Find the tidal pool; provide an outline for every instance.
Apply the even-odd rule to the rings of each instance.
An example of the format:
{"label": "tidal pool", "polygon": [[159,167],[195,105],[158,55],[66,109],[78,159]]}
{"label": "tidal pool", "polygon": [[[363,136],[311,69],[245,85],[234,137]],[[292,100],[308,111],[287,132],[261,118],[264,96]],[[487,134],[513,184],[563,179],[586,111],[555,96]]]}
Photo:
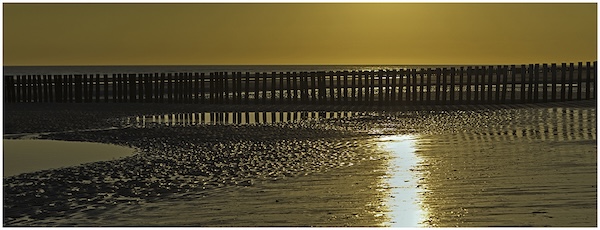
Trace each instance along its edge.
{"label": "tidal pool", "polygon": [[13,176],[18,174],[78,165],[85,163],[114,159],[134,154],[135,149],[116,145],[98,143],[46,140],[13,140],[3,139],[3,163],[4,167],[3,174],[4,177]]}
{"label": "tidal pool", "polygon": [[388,168],[388,174],[384,181],[389,189],[390,194],[387,201],[387,205],[389,209],[389,223],[385,223],[391,227],[422,227],[424,222],[427,218],[427,213],[422,204],[420,195],[425,191],[418,185],[419,176],[410,169],[415,169],[421,160],[415,153],[415,149],[416,137],[412,135],[390,135],[379,138],[378,142],[384,150],[391,152]]}

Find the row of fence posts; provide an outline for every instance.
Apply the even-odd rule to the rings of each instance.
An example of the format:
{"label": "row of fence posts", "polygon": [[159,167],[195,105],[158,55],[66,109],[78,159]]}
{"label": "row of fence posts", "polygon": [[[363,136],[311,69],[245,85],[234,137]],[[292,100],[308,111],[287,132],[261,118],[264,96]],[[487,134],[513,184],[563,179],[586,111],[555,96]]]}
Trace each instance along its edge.
{"label": "row of fence posts", "polygon": [[213,104],[357,104],[392,105],[468,104],[530,103],[590,99],[595,98],[596,91],[597,61],[576,64],[570,63],[554,64],[479,66],[440,68],[403,69],[387,71],[359,71],[243,73],[239,72],[190,73],[115,74],[47,75],[17,75],[4,77],[4,103],[41,102],[78,103],[186,103]]}

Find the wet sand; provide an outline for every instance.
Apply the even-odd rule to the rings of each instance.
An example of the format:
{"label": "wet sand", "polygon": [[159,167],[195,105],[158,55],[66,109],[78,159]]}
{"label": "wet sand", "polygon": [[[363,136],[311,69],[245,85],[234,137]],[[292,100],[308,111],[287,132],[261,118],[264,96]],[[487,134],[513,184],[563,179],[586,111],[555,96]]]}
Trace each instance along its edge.
{"label": "wet sand", "polygon": [[[424,161],[413,170],[423,176],[418,185],[424,188],[421,205],[429,214],[424,226],[596,226],[596,101],[506,106],[441,106],[379,109],[362,116],[332,119],[325,121],[303,121],[281,124],[243,125],[212,125],[164,127],[159,124],[139,128],[133,127],[95,131],[72,131],[82,127],[88,129],[123,125],[122,117],[176,112],[225,111],[249,109],[244,107],[208,106],[167,106],[153,112],[150,106],[138,105],[116,110],[90,109],[84,105],[65,111],[49,105],[44,116],[34,107],[5,108],[5,133],[48,132],[41,138],[100,142],[140,147],[141,153],[119,160],[93,163],[86,166],[19,175],[4,179],[4,196],[5,225],[10,226],[344,226],[382,226],[387,221],[389,189],[380,183],[386,174],[389,155],[375,147],[374,137],[390,134],[412,134],[417,136],[417,153]],[[93,114],[93,119],[79,117],[70,122],[61,119],[66,113]],[[315,111],[328,108],[295,106],[282,109]],[[328,110],[370,110],[368,107],[335,107]],[[253,107],[254,111],[278,110],[282,107]],[[24,124],[20,121],[41,118],[38,123]],[[53,123],[49,126],[44,125],[44,121]]]}

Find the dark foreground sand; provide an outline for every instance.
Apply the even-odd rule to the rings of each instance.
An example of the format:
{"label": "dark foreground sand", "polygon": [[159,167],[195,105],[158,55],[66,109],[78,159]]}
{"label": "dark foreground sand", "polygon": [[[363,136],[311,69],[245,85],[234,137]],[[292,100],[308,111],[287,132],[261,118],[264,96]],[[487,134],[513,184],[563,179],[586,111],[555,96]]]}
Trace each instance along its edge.
{"label": "dark foreground sand", "polygon": [[[143,105],[5,105],[5,134],[44,133],[41,138],[111,143],[140,148],[140,154],[117,160],[86,164],[81,166],[23,174],[4,179],[4,226],[11,226],[350,226],[383,226],[388,222],[385,201],[389,195],[382,183],[389,155],[375,147],[373,139],[379,135],[392,134],[417,134],[417,154],[424,160],[413,170],[422,176],[418,184],[425,189],[421,204],[428,214],[424,226],[597,226],[596,101],[577,102],[510,106],[443,106],[377,109],[361,107],[317,107],[196,106],[174,105],[155,107]],[[144,128],[128,127],[121,128],[123,117],[128,116],[182,112],[247,110],[265,111],[282,109],[314,111],[361,110],[374,111],[368,115],[317,122],[305,121],[286,124],[170,127],[150,125]],[[93,131],[77,131],[83,129],[101,129]],[[9,135],[14,139],[23,135]]]}

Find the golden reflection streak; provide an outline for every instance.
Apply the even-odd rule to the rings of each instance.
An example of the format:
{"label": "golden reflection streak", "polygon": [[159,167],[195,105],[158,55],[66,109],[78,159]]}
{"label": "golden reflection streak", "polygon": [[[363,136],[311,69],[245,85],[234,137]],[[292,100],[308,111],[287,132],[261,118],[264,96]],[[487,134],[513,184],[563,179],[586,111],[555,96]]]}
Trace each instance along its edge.
{"label": "golden reflection streak", "polygon": [[416,153],[416,144],[418,140],[418,136],[414,135],[384,135],[377,139],[378,147],[390,153],[388,164],[388,170],[387,174],[384,178],[382,187],[389,191],[389,195],[386,201],[389,211],[389,222],[385,224],[391,227],[425,227],[429,214],[422,201],[422,196],[425,191],[419,183],[423,176],[416,169],[423,161]]}

